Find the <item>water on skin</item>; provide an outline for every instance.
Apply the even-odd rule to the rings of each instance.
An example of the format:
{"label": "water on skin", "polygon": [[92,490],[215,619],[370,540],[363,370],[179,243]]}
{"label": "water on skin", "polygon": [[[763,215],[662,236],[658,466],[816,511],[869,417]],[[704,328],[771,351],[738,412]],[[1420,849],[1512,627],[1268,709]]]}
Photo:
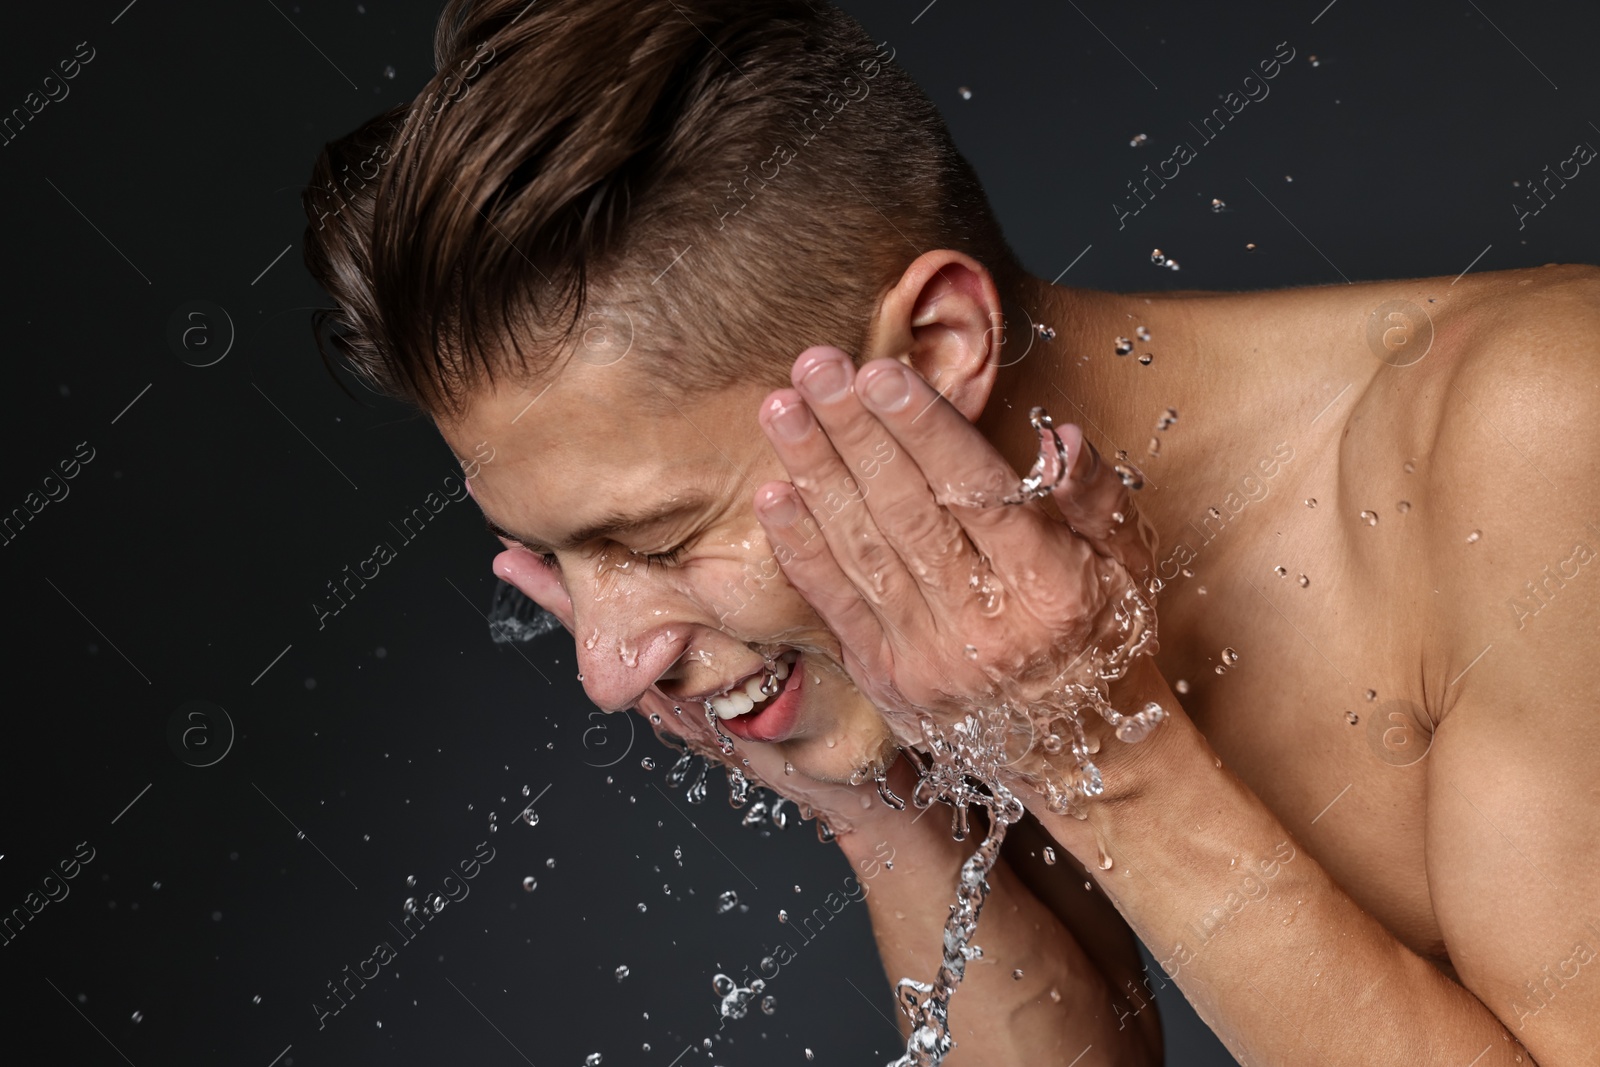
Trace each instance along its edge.
{"label": "water on skin", "polygon": [[[1153,701],[1133,715],[1124,716],[1108,704],[1106,683],[1124,676],[1135,655],[1155,652],[1156,621],[1152,605],[1123,571],[1124,595],[1110,599],[1110,616],[1088,653],[1087,681],[1069,682],[1051,697],[1016,708],[1002,699],[993,706],[976,708],[948,727],[918,710],[926,758],[910,800],[921,810],[938,800],[952,806],[952,836],[965,838],[969,806],[981,804],[989,813],[989,833],[961,868],[956,900],[944,929],[942,963],[932,983],[903,977],[897,985],[897,1001],[913,1026],[903,1055],[888,1067],[938,1067],[954,1044],[948,1025],[949,1001],[964,976],[966,963],[983,953],[972,941],[989,887],[988,878],[1009,826],[1023,815],[1023,805],[1001,780],[1001,771],[1012,763],[1007,751],[1014,717],[1027,719],[1047,754],[1037,768],[1018,769],[1026,782],[1043,787],[1051,810],[1086,817],[1077,803],[1103,794],[1101,774],[1090,757],[1099,747],[1084,732],[1082,714],[1087,707],[1101,715],[1127,744],[1141,740],[1166,717],[1165,709]],[[1029,420],[1040,435],[1039,457],[1017,491],[996,501],[1008,505],[1049,493],[1067,474],[1067,452],[1042,408],[1033,408]],[[1136,468],[1117,468],[1125,485],[1136,490],[1144,483]],[[1057,769],[1048,757],[1068,749],[1074,765]],[[1100,849],[1102,871],[1110,869],[1110,858]],[[974,588],[983,591],[983,581],[974,575]],[[957,502],[986,506],[969,498]]]}

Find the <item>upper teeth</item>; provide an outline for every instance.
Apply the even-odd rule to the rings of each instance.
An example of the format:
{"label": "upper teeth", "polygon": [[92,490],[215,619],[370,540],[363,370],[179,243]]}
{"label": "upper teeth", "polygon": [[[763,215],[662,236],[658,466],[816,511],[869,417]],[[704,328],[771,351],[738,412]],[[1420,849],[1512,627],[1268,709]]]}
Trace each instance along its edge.
{"label": "upper teeth", "polygon": [[[777,692],[779,688],[777,684],[788,677],[791,663],[797,658],[798,652],[786,651],[777,660],[771,672],[763,671],[731,687],[723,693],[709,698],[706,702],[720,719],[728,719],[745,714]],[[773,678],[777,681],[768,685],[768,678]]]}

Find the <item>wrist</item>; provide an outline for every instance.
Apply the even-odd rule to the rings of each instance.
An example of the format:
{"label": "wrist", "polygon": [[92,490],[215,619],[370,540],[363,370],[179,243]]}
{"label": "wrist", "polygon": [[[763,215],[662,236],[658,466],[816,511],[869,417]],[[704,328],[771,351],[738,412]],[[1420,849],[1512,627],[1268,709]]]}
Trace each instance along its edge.
{"label": "wrist", "polygon": [[1155,702],[1167,714],[1142,740],[1130,743],[1119,740],[1113,727],[1087,706],[1080,711],[1083,729],[1095,750],[1090,757],[1099,771],[1104,791],[1097,797],[1085,798],[1071,795],[1071,770],[1075,764],[1069,748],[1054,756],[1034,752],[1003,771],[1003,781],[1034,815],[1047,822],[1067,818],[1066,813],[1050,811],[1045,781],[1059,791],[1073,797],[1071,805],[1088,818],[1074,821],[1083,826],[1098,826],[1108,818],[1132,817],[1152,801],[1169,804],[1176,785],[1203,763],[1207,769],[1214,769],[1211,748],[1185,713],[1151,656],[1136,656],[1124,677],[1109,684],[1106,696],[1110,705],[1127,717]]}

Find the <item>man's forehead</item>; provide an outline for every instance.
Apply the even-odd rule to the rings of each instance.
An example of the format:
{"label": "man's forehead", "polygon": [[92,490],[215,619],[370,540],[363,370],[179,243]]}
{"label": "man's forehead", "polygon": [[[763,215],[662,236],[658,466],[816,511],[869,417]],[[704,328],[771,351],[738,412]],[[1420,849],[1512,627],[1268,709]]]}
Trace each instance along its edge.
{"label": "man's forehead", "polygon": [[663,522],[724,503],[766,444],[755,417],[760,396],[740,397],[725,392],[666,404],[638,368],[629,376],[616,367],[592,367],[575,360],[550,382],[529,387],[506,385],[479,393],[460,418],[438,426],[475,482],[475,495],[490,521],[519,539],[558,548],[582,534],[622,528],[622,520]]}

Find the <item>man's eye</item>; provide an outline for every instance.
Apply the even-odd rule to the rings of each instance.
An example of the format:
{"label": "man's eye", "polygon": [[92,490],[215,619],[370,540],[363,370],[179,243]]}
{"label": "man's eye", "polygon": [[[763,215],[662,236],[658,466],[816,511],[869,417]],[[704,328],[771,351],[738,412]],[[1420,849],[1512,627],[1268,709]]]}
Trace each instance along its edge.
{"label": "man's eye", "polygon": [[664,552],[656,553],[631,553],[642,558],[646,561],[646,570],[652,564],[671,566],[677,564],[680,560],[685,547],[680,545]]}
{"label": "man's eye", "polygon": [[559,570],[559,564],[555,553],[534,553],[543,565],[549,569],[554,570]]}

